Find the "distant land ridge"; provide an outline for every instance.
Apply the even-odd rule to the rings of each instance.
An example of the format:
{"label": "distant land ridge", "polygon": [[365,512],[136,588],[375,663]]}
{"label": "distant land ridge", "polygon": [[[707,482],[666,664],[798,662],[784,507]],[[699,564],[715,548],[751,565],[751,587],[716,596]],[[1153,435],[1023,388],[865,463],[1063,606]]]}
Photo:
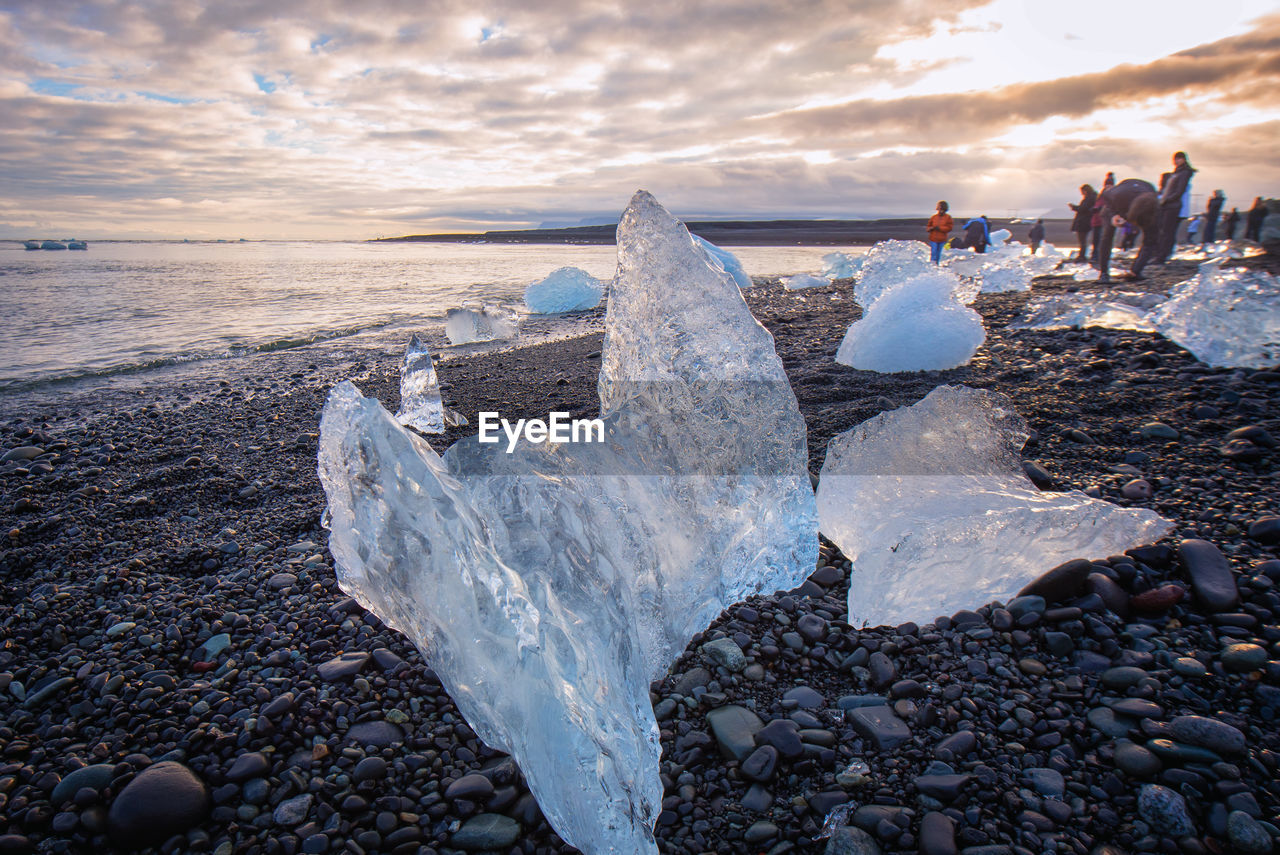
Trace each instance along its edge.
{"label": "distant land ridge", "polygon": [[[691,232],[717,245],[870,245],[885,239],[910,239],[925,240],[927,218],[886,218],[861,220],[691,221],[685,223]],[[559,228],[519,230],[497,230],[480,233],[411,235],[377,239],[373,242],[521,243],[540,244],[586,244],[609,245],[616,243],[616,224]],[[1048,241],[1062,246],[1075,242],[1069,230],[1070,221],[1045,219]],[[991,231],[1007,227],[1015,239],[1027,243],[1026,234],[1033,220],[1014,223],[1007,219],[991,218]],[[963,220],[957,219],[956,235]]]}

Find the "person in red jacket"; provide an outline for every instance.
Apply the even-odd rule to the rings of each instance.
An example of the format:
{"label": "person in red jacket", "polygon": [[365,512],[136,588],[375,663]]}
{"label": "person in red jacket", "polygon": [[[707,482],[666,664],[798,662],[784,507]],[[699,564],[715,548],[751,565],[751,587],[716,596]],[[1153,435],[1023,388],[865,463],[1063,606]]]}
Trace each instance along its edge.
{"label": "person in red jacket", "polygon": [[954,226],[953,219],[948,213],[949,207],[947,201],[938,201],[936,212],[929,220],[927,226],[929,237],[931,253],[931,260],[935,265],[940,263],[942,250]]}

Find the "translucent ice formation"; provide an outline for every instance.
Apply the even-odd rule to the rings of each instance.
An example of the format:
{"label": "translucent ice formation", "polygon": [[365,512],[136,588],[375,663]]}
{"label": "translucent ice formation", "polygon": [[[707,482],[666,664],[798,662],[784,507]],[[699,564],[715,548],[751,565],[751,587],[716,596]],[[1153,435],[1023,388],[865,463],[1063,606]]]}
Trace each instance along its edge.
{"label": "translucent ice formation", "polygon": [[885,240],[873,245],[864,258],[859,279],[854,289],[856,302],[865,309],[869,308],[880,296],[894,286],[918,275],[930,272],[936,267],[929,261],[929,248],[924,242],[909,240]]}
{"label": "translucent ice formation", "polygon": [[460,308],[448,310],[445,331],[451,343],[455,345],[480,342],[510,339],[518,335],[520,323],[519,315],[512,309],[499,305],[481,305],[473,304],[465,304]]}
{"label": "translucent ice formation", "polygon": [[442,458],[347,382],[334,388],[321,422],[320,475],[329,500],[331,539],[340,585],[367,608],[414,640],[478,736],[515,757],[550,823],[566,841],[587,853],[657,853],[652,828],[661,807],[660,744],[647,688],[718,612],[753,593],[798,586],[816,562],[816,510],[807,472],[805,426],[769,334],[753,319],[732,279],[711,262],[679,222],[642,190],[632,201],[618,227],[619,269],[610,296],[599,386],[605,442],[522,443],[511,452],[473,437],[456,443]]}
{"label": "translucent ice formation", "polygon": [[945,267],[959,275],[979,293],[996,293],[1030,290],[1032,278],[1051,272],[1061,259],[1056,249],[1047,244],[1041,249],[1042,255],[1033,255],[1020,242],[1008,240],[1007,229],[992,234],[993,242],[998,234],[1003,233],[1004,239],[985,253],[963,252],[946,256]]}
{"label": "translucent ice formation", "polygon": [[524,297],[527,308],[535,314],[552,314],[592,309],[598,305],[604,294],[605,284],[577,267],[563,267],[554,271],[545,278],[526,287]]}
{"label": "translucent ice formation", "polygon": [[1027,435],[1026,425],[1006,396],[965,387],[941,386],[915,405],[883,413],[830,440],[817,493],[821,529],[853,563],[849,600],[850,624],[895,625],[910,621],[921,623],[998,599],[1006,601],[1043,572],[1069,559],[1114,554],[1158,538],[1172,527],[1151,510],[1123,508],[1079,493],[1039,492],[1022,471],[1019,454]]}
{"label": "translucent ice formation", "polygon": [[786,290],[797,290],[822,286],[830,284],[830,279],[813,274],[798,274],[793,276],[782,278],[781,283]]}
{"label": "translucent ice formation", "polygon": [[464,416],[443,406],[436,370],[430,350],[418,335],[414,333],[408,346],[402,366],[400,386],[401,406],[395,417],[400,424],[413,427],[424,433],[436,434],[443,433],[446,427],[468,424]]}
{"label": "translucent ice formation", "polygon": [[1152,332],[1156,329],[1146,318],[1147,311],[1164,299],[1161,294],[1119,292],[1108,292],[1053,294],[1036,298],[1028,302],[1021,317],[1009,326],[1014,329],[1049,330],[1094,327],[1112,329]]}
{"label": "translucent ice formation", "polygon": [[1161,334],[1193,353],[1199,361],[1216,367],[1240,367],[1259,368],[1280,365],[1280,279],[1264,271],[1239,268],[1221,271],[1221,259],[1200,264],[1197,276],[1174,287],[1168,300],[1155,307],[1146,318]]}
{"label": "translucent ice formation", "polygon": [[830,279],[852,278],[858,276],[862,268],[865,258],[864,256],[855,256],[840,252],[833,252],[823,256],[823,264],[822,275]]}
{"label": "translucent ice formation", "polygon": [[837,351],[836,361],[855,368],[886,373],[954,368],[967,363],[985,339],[985,330],[979,314],[959,301],[956,296],[959,280],[956,274],[930,266],[926,271],[889,288],[865,310],[862,318],[851,325]]}
{"label": "translucent ice formation", "polygon": [[700,248],[733,279],[741,290],[752,286],[753,282],[736,256],[730,252],[709,242],[696,235],[690,235]]}

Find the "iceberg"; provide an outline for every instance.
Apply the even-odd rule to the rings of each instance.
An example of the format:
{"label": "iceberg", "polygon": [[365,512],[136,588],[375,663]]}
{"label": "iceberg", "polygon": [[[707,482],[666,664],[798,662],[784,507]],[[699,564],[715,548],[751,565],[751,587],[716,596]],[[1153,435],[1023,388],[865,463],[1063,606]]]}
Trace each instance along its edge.
{"label": "iceberg", "polygon": [[1159,538],[1173,527],[1151,510],[1123,508],[1078,492],[1052,493],[1037,490],[1020,466],[1020,451],[1027,437],[1026,424],[1005,395],[959,386],[940,386],[916,404],[881,414],[830,440],[817,491],[820,529],[852,562],[848,620],[855,625],[896,625],[910,621],[921,623],[996,600],[1007,601],[1045,571],[1073,558],[1115,554]]}
{"label": "iceberg", "polygon": [[444,433],[446,427],[466,425],[467,421],[462,415],[444,406],[440,392],[437,374],[430,350],[418,335],[414,334],[411,339],[402,364],[400,386],[401,406],[395,417],[400,424],[412,427],[424,433],[437,434]]}
{"label": "iceberg", "polygon": [[598,306],[605,292],[605,284],[577,267],[563,267],[554,271],[545,278],[526,287],[524,294],[525,305],[533,314],[552,314],[593,309]]}
{"label": "iceberg", "polygon": [[835,361],[855,368],[886,373],[950,369],[966,364],[985,340],[985,329],[980,315],[956,298],[960,283],[956,274],[930,266],[928,270],[889,288],[866,309],[862,318],[851,325],[838,348]]}
{"label": "iceberg", "polygon": [[618,226],[619,270],[610,294],[599,384],[604,442],[520,443],[512,452],[474,436],[456,443],[441,457],[348,382],[335,387],[322,413],[319,472],[328,500],[328,522],[339,585],[359,602],[414,641],[480,739],[514,756],[553,829],[585,853],[655,855],[653,825],[661,808],[660,743],[647,689],[720,610],[756,592],[795,587],[811,572],[817,558],[817,510],[808,474],[805,425],[769,333],[753,318],[733,280],[649,193],[635,195]]}
{"label": "iceberg", "polygon": [[448,310],[445,331],[452,345],[512,339],[518,335],[520,324],[519,314],[508,307],[500,305],[483,305],[468,303],[459,308]]}
{"label": "iceberg", "polygon": [[781,283],[786,290],[797,290],[828,285],[830,284],[830,279],[813,274],[805,273],[782,278]]}
{"label": "iceberg", "polygon": [[1042,330],[1101,328],[1147,332],[1156,332],[1155,326],[1146,320],[1147,311],[1164,299],[1162,294],[1110,292],[1053,294],[1035,298],[1026,305],[1020,318],[1009,326],[1013,329]]}
{"label": "iceberg", "polygon": [[1214,259],[1199,266],[1197,276],[1174,287],[1168,299],[1152,309],[1147,319],[1162,335],[1190,351],[1199,360],[1211,366],[1261,368],[1280,365],[1280,279],[1264,271],[1241,268],[1221,270],[1222,259]]}
{"label": "iceberg", "polygon": [[840,252],[833,252],[823,256],[823,264],[822,275],[829,279],[855,278],[861,270],[865,259],[865,256],[855,256]]}
{"label": "iceberg", "polygon": [[753,284],[751,279],[736,256],[728,251],[711,243],[696,235],[690,235],[698,246],[733,279],[740,289],[750,288]]}

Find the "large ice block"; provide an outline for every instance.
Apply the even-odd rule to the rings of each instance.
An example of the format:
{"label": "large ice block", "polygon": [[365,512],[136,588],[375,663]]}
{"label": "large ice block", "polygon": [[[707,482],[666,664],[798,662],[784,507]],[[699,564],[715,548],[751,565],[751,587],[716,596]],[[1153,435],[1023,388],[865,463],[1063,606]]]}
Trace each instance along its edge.
{"label": "large ice block", "polygon": [[1022,471],[1019,454],[1027,436],[1026,425],[1006,396],[965,387],[941,386],[915,405],[883,413],[830,440],[817,492],[821,531],[853,562],[848,606],[851,624],[896,625],[910,621],[921,623],[996,600],[1006,601],[1043,572],[1069,559],[1110,555],[1160,538],[1172,525],[1150,510],[1124,508],[1077,493],[1039,492]]}
{"label": "large ice block", "polygon": [[754,284],[738,258],[731,252],[713,244],[697,235],[692,235],[693,239],[700,248],[733,279],[740,289],[750,288]]}
{"label": "large ice block", "polygon": [[833,252],[823,256],[823,264],[822,275],[830,279],[854,278],[860,274],[866,256],[856,256],[841,252]]}
{"label": "large ice block", "polygon": [[735,283],[649,194],[640,191],[622,216],[618,231],[619,268],[610,298],[599,382],[603,442],[494,444],[468,437],[440,457],[347,383],[335,388],[321,418],[320,477],[329,499],[331,539],[340,586],[415,642],[479,737],[515,757],[548,820],[564,840],[587,853],[657,853],[652,829],[661,805],[658,733],[647,689],[720,610],[754,593],[798,586],[817,561],[816,508],[807,470],[805,426],[769,334],[750,314]]}
{"label": "large ice block", "polygon": [[469,303],[457,308],[448,310],[445,328],[446,334],[453,345],[502,340],[514,338],[519,334],[520,320],[518,313],[508,307],[501,305],[482,305]]}
{"label": "large ice block", "polygon": [[866,310],[883,294],[891,288],[919,275],[932,271],[936,267],[930,262],[928,245],[920,241],[908,240],[885,240],[874,244],[864,258],[858,280],[854,287],[855,299]]}
{"label": "large ice block", "polygon": [[889,288],[866,309],[862,318],[851,325],[838,348],[835,361],[855,368],[885,373],[950,369],[967,363],[985,340],[985,329],[980,315],[956,299],[959,280],[956,274],[930,266],[926,271]]}
{"label": "large ice block", "polygon": [[416,332],[411,338],[401,368],[400,390],[401,404],[395,418],[400,424],[413,427],[424,433],[436,434],[443,433],[446,427],[466,425],[467,421],[462,415],[444,406],[441,396],[437,374],[431,352]]}
{"label": "large ice block", "polygon": [[1190,351],[1201,361],[1212,366],[1260,368],[1280,365],[1280,279],[1264,271],[1241,268],[1221,270],[1221,258],[1200,265],[1197,276],[1178,285],[1171,291],[1169,299],[1153,309],[1146,319],[1164,336]]}
{"label": "large ice block", "polygon": [[1020,318],[1009,326],[1013,329],[1046,330],[1067,329],[1082,329],[1090,327],[1148,332],[1155,332],[1155,327],[1146,319],[1147,311],[1164,299],[1163,295],[1115,291],[1053,294],[1035,298],[1027,303]]}
{"label": "large ice block", "polygon": [[524,294],[525,303],[530,312],[537,314],[552,314],[588,310],[596,307],[604,296],[605,284],[579,268],[571,267],[558,268],[543,279],[526,287]]}

